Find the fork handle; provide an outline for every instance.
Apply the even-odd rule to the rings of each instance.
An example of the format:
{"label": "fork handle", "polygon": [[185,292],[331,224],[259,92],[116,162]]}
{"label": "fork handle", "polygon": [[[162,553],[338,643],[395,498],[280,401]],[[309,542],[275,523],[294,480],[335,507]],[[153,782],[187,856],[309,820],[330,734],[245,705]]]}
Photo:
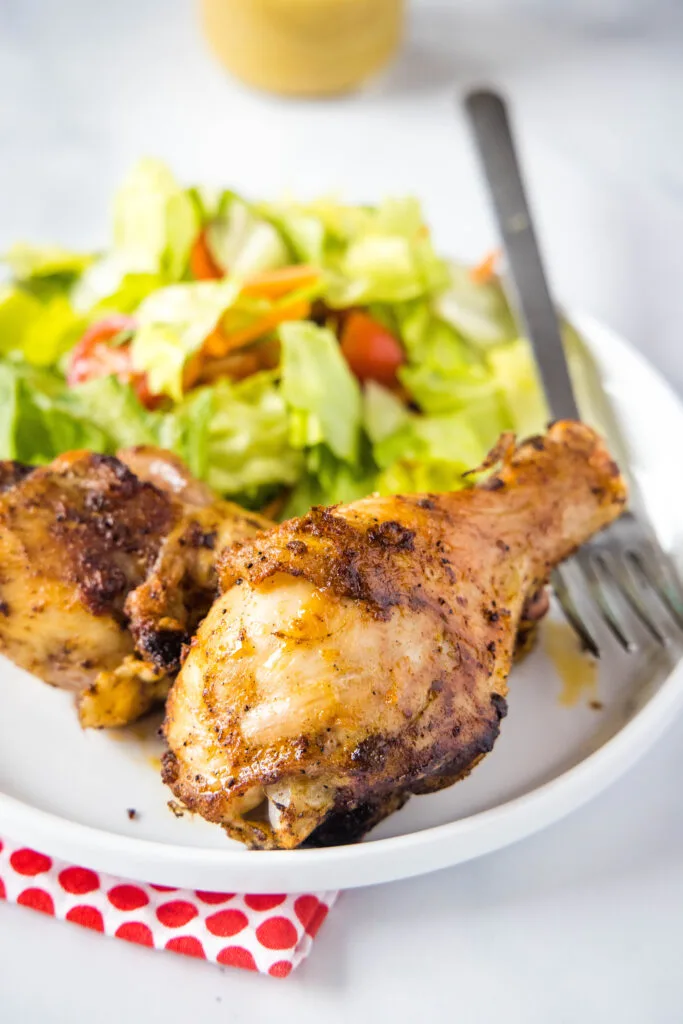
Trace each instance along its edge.
{"label": "fork handle", "polygon": [[490,90],[475,90],[467,96],[465,102],[489,187],[497,222],[502,238],[517,305],[528,337],[533,347],[552,416],[557,419],[580,419],[567,364],[558,318],[548,285],[517,158],[506,106],[501,96]]}

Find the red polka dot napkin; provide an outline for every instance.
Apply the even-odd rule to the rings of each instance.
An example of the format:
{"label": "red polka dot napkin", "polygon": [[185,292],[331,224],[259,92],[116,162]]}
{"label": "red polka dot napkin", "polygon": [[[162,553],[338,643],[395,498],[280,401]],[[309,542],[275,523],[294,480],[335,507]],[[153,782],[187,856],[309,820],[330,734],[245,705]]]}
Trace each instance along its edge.
{"label": "red polka dot napkin", "polygon": [[337,894],[333,892],[295,895],[244,895],[176,889],[164,886],[126,881],[67,863],[3,839],[0,843],[0,898],[129,942],[269,974],[275,977],[285,977],[308,955],[314,938]]}

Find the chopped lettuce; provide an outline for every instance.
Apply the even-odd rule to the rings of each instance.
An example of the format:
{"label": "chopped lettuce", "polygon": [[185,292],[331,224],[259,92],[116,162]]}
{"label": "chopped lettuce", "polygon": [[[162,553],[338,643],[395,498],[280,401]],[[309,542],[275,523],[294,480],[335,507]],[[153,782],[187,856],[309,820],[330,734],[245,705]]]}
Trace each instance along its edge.
{"label": "chopped lettuce", "polygon": [[159,415],[150,412],[142,406],[133,390],[113,376],[95,379],[79,385],[69,391],[71,407],[100,430],[107,437],[107,451],[114,451],[119,448],[143,444],[158,444]]}
{"label": "chopped lettuce", "polygon": [[2,258],[16,280],[27,282],[34,278],[59,277],[72,277],[81,273],[95,259],[93,255],[68,250],[55,246],[37,246],[19,242],[14,244]]}
{"label": "chopped lettuce", "polygon": [[[521,338],[499,280],[478,284],[464,264],[448,264],[436,254],[416,200],[390,199],[377,206],[343,204],[331,197],[308,203],[287,201],[254,203],[224,189],[182,188],[165,165],[146,159],[133,169],[115,199],[113,243],[97,257],[49,247],[14,246],[4,258],[13,277],[0,291],[0,456],[41,463],[68,449],[85,447],[108,453],[131,444],[157,444],[171,449],[218,492],[257,508],[273,495],[286,499],[285,515],[304,513],[312,504],[346,502],[377,490],[382,493],[451,490],[467,485],[463,472],[481,462],[501,431],[513,429],[522,435],[542,430],[548,415],[530,346]],[[132,315],[136,328],[110,343],[130,342],[133,370],[146,374],[150,390],[165,397],[153,412],[142,406],[133,387],[111,376],[68,388],[63,373],[69,351],[87,328],[112,312]],[[361,388],[345,359],[338,338],[346,309],[359,307],[385,326],[403,346],[406,361],[398,370],[399,386],[392,391],[369,380]],[[237,382],[226,378],[185,392],[188,364],[217,329],[233,344],[249,344],[254,320],[266,336],[268,353],[280,351],[280,365]],[[244,279],[296,263],[310,264],[318,270],[316,287],[262,298],[243,294]],[[190,256],[200,230],[224,277],[217,281],[193,281]],[[268,336],[265,329],[296,301],[303,313],[311,306],[310,319],[282,323]],[[214,345],[211,367],[246,367],[250,357],[220,362]]]}
{"label": "chopped lettuce", "polygon": [[85,320],[74,311],[66,297],[59,294],[42,301],[20,287],[10,285],[0,288],[0,353],[15,352],[22,355],[28,362],[38,366],[51,366],[73,346],[84,329]]}
{"label": "chopped lettuce", "polygon": [[498,433],[494,416],[498,415],[498,404],[493,405],[488,416],[473,417],[470,410],[442,415],[422,415],[409,412],[396,397],[377,385],[367,385],[364,394],[364,425],[372,444],[373,458],[379,470],[374,489],[384,493],[454,490],[464,486],[463,473],[482,461]]}
{"label": "chopped lettuce", "polygon": [[331,505],[350,502],[363,497],[376,489],[377,470],[368,448],[365,446],[358,464],[353,466],[335,456],[325,444],[320,444],[310,449],[305,464],[305,471],[301,474],[298,482],[289,495],[283,514],[283,519],[305,514],[312,505]]}
{"label": "chopped lettuce", "polygon": [[544,431],[551,417],[541,385],[531,346],[526,339],[518,338],[516,340],[489,350],[488,360],[496,379],[503,403],[508,413],[510,424],[520,437],[527,437]]}
{"label": "chopped lettuce", "polygon": [[132,313],[146,296],[154,291],[165,286],[166,281],[159,273],[133,272],[128,270],[126,260],[118,253],[109,253],[97,260],[88,267],[71,289],[70,298],[74,309],[92,319],[103,313],[109,312]]}
{"label": "chopped lettuce", "polygon": [[449,285],[448,266],[435,252],[424,224],[420,205],[413,199],[390,199],[376,207],[343,204],[333,199],[324,199],[309,204],[293,203],[262,204],[260,208],[278,228],[298,261],[320,265],[327,273],[326,301],[330,306],[338,308],[377,302],[393,303],[436,294]]}
{"label": "chopped lettuce", "polygon": [[357,207],[356,226],[345,240],[344,248],[329,257],[330,280],[327,297],[331,306],[342,307],[358,304],[402,302],[436,294],[449,284],[448,265],[437,256],[424,226],[418,204],[413,200],[389,200],[373,211]]}
{"label": "chopped lettuce", "polygon": [[397,235],[375,233],[368,235],[351,244],[339,264],[339,270],[345,281],[330,292],[332,304],[339,306],[377,302],[401,302],[435,292],[446,282],[443,267],[426,239],[410,239]]}
{"label": "chopped lettuce", "polygon": [[41,304],[38,299],[22,288],[12,285],[0,286],[0,353],[5,353],[15,350],[21,351],[27,333],[32,323],[40,316],[42,309]]}
{"label": "chopped lettuce", "polygon": [[460,332],[462,336],[474,345],[484,348],[514,340],[519,334],[514,318],[499,280],[495,279],[488,283],[478,283],[473,279],[470,269],[466,265],[454,262],[449,265],[449,283],[447,289],[438,297],[435,307],[438,314]]}
{"label": "chopped lettuce", "polygon": [[265,371],[234,384],[226,380],[219,381],[212,389],[213,405],[207,427],[207,469],[205,477],[211,486],[221,493],[244,496],[247,500],[264,486],[293,485],[302,474],[303,454],[291,446],[289,438],[288,408],[274,373]]}
{"label": "chopped lettuce", "polygon": [[133,366],[136,371],[147,373],[152,393],[165,394],[179,402],[183,395],[183,370],[188,359],[215,329],[227,309],[234,304],[239,295],[240,287],[236,280],[221,280],[172,285],[150,294],[137,309],[136,316],[139,325],[131,346]]}
{"label": "chopped lettuce", "polygon": [[61,356],[70,350],[82,334],[87,322],[74,311],[66,297],[56,296],[42,305],[40,314],[28,326],[21,347],[21,351],[28,362],[38,366],[50,366],[55,364]]}
{"label": "chopped lettuce", "polygon": [[325,258],[326,230],[322,220],[294,204],[280,203],[278,204],[263,204],[260,208],[269,221],[276,227],[296,260],[306,264],[323,265]]}
{"label": "chopped lettuce", "polygon": [[472,427],[466,413],[456,413],[451,415],[430,417],[415,415],[395,432],[373,446],[374,459],[382,470],[397,461],[451,462],[458,465],[462,471],[477,465],[484,458],[489,446]]}
{"label": "chopped lettuce", "polygon": [[392,392],[379,384],[369,380],[364,387],[363,396],[363,423],[367,436],[372,444],[377,444],[394,434],[409,422],[411,417],[403,401]]}
{"label": "chopped lettuce", "polygon": [[210,221],[206,231],[206,240],[214,260],[223,271],[242,278],[254,275],[263,271],[278,268],[291,262],[287,248],[280,234],[270,222],[256,215],[244,201],[234,197],[221,215]]}
{"label": "chopped lettuce", "polygon": [[27,463],[43,463],[70,449],[89,448],[99,452],[107,449],[107,436],[76,406],[70,401],[60,377],[47,371],[35,370],[29,365],[0,360],[0,459],[14,459]]}
{"label": "chopped lettuce", "polygon": [[[157,442],[160,446],[172,450],[183,459],[193,475],[202,480],[208,480],[212,469],[212,456],[210,450],[210,432],[216,405],[215,389],[204,387],[192,392],[170,412],[158,417]],[[217,492],[221,491],[221,487],[215,487]]]}
{"label": "chopped lettuce", "polygon": [[298,447],[309,447],[324,441],[335,456],[350,463],[357,461],[359,449],[361,417],[361,396],[359,386],[342,355],[336,336],[330,331],[308,322],[296,321],[280,325],[279,336],[282,347],[282,392],[285,400],[294,412],[294,444]]}
{"label": "chopped lettuce", "polygon": [[187,266],[191,247],[199,231],[199,218],[196,206],[187,191],[179,186],[171,172],[165,165],[155,160],[146,159],[140,161],[125,180],[115,199],[114,208],[114,247],[125,263],[129,272],[161,274],[171,281],[180,280]]}
{"label": "chopped lettuce", "polygon": [[222,216],[236,195],[233,191],[210,185],[197,185],[189,188],[187,192],[194,204],[201,224],[206,225],[216,218]]}
{"label": "chopped lettuce", "polygon": [[402,459],[397,461],[380,473],[376,481],[375,490],[382,495],[403,494],[435,493],[460,490],[466,486],[466,481],[463,477],[464,465],[448,461],[413,461]]}
{"label": "chopped lettuce", "polygon": [[399,378],[422,410],[428,414],[441,414],[463,408],[490,395],[495,390],[492,376],[485,363],[452,326],[433,313],[430,305],[424,302],[416,302],[403,307],[396,313],[400,336],[406,349],[408,361],[399,371]]}

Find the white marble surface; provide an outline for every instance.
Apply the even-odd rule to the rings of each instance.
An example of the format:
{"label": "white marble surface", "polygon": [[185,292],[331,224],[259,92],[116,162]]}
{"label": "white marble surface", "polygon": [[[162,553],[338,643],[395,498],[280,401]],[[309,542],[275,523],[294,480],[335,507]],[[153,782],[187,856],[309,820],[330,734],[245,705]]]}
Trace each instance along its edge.
{"label": "white marble surface", "polygon": [[[283,103],[251,95],[230,83],[204,53],[188,0],[123,0],[110,5],[84,0],[0,0],[0,246],[17,237],[96,243],[104,231],[106,200],[124,169],[142,152],[165,156],[183,177],[228,181],[256,192],[341,190],[360,197],[413,190],[424,197],[443,244],[474,256],[493,239],[463,124],[453,113],[453,87],[487,79],[501,80],[511,93],[554,278],[561,296],[601,316],[635,340],[683,392],[683,290],[683,138],[679,127],[683,92],[683,20],[675,1],[598,5],[423,0],[415,6],[410,46],[397,68],[361,96],[328,104]],[[683,723],[677,722],[658,749],[595,803],[537,837],[477,862],[419,880],[345,894],[320,935],[310,960],[283,983],[107,941],[18,908],[0,905],[0,1020],[8,1022],[186,1020],[366,1021],[382,1015],[400,1022],[421,1019],[537,1024],[566,1021],[674,1024],[683,1018],[679,960],[683,941],[683,816],[680,809]]]}

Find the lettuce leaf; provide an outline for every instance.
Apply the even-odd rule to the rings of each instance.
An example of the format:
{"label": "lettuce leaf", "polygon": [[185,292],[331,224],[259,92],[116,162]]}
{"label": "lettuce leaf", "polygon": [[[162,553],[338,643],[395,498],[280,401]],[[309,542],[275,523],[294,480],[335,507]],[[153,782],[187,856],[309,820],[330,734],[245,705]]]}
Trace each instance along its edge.
{"label": "lettuce leaf", "polygon": [[344,252],[328,261],[331,275],[327,299],[332,306],[340,307],[359,304],[400,302],[436,294],[449,284],[448,266],[436,253],[425,229],[419,205],[414,199],[389,200],[372,210],[360,209],[357,213],[355,229],[347,238]]}
{"label": "lettuce leaf", "polygon": [[15,350],[21,350],[28,330],[33,322],[40,316],[42,308],[40,302],[26,290],[13,285],[0,286],[0,353],[6,353]]}
{"label": "lettuce leaf", "polygon": [[107,436],[79,409],[71,404],[65,390],[63,379],[46,371],[35,370],[27,365],[0,360],[0,458],[12,459],[31,464],[48,462],[64,451],[82,448],[103,451],[107,449]]}
{"label": "lettuce leaf", "polygon": [[133,367],[138,371],[147,373],[151,390],[155,393],[168,395],[178,402],[183,398],[183,370],[189,356],[199,349],[207,337],[215,328],[226,311],[239,298],[240,286],[236,280],[222,280],[172,285],[152,293],[138,307],[136,316],[139,326],[134,336],[131,348]]}
{"label": "lettuce leaf", "polygon": [[464,466],[448,461],[432,461],[426,462],[403,460],[397,461],[378,475],[374,489],[381,495],[435,493],[457,491],[467,486],[467,481],[463,478]]}
{"label": "lettuce leaf", "polygon": [[137,164],[125,180],[116,196],[114,204],[114,247],[124,262],[129,272],[161,274],[169,281],[180,280],[188,264],[190,250],[200,228],[198,210],[188,192],[180,187],[169,169],[161,162],[145,158]]}
{"label": "lettuce leaf", "polygon": [[307,453],[305,470],[290,494],[283,513],[283,518],[303,515],[314,505],[332,505],[351,502],[367,495],[375,490],[377,470],[370,454],[369,448],[365,448],[358,463],[353,466],[335,456],[325,444],[319,444]]}
{"label": "lettuce leaf", "polygon": [[200,388],[188,394],[184,400],[171,411],[158,417],[157,442],[160,446],[172,450],[183,459],[193,475],[205,481],[210,476],[211,465],[210,432],[216,406],[215,388]]}
{"label": "lettuce leaf", "polygon": [[234,196],[221,216],[210,221],[206,229],[206,240],[214,260],[227,273],[242,278],[286,265],[291,262],[287,247],[277,229],[268,221],[256,215],[244,201]]}
{"label": "lettuce leaf", "polygon": [[449,285],[448,265],[437,256],[427,233],[419,203],[413,198],[387,200],[376,207],[344,204],[328,197],[306,204],[290,202],[262,204],[259,208],[279,229],[296,259],[319,266],[328,273],[325,299],[330,306],[338,308],[375,302],[393,303],[433,294]]}
{"label": "lettuce leaf", "polygon": [[399,334],[406,350],[408,361],[399,371],[397,375],[424,413],[438,415],[461,409],[472,403],[488,398],[496,390],[492,375],[486,363],[452,326],[433,313],[430,304],[420,301],[402,306],[395,311]]}
{"label": "lettuce leaf", "polygon": [[106,440],[104,450],[111,453],[122,447],[158,443],[161,414],[150,412],[141,404],[132,388],[115,377],[111,376],[95,379],[68,390],[68,402],[71,408],[101,431]]}
{"label": "lettuce leaf", "polygon": [[295,447],[308,447],[324,441],[334,455],[350,464],[358,460],[361,422],[361,399],[360,388],[342,354],[335,334],[312,323],[295,321],[283,324],[278,328],[282,349],[282,395],[292,411],[292,440]]}
{"label": "lettuce leaf", "polygon": [[463,474],[483,460],[490,446],[474,428],[466,412],[445,416],[413,416],[394,433],[373,445],[373,455],[380,469],[375,488],[382,494],[457,490],[466,485]]}
{"label": "lettuce leaf", "polygon": [[274,204],[261,204],[258,208],[264,215],[278,230],[288,246],[295,260],[302,263],[323,266],[325,259],[326,229],[321,219],[302,209],[297,204],[285,203]]}
{"label": "lettuce leaf", "polygon": [[36,366],[49,366],[55,364],[59,358],[75,344],[86,326],[86,320],[74,311],[65,295],[56,294],[43,302],[20,287],[10,285],[0,288],[0,353],[17,352],[30,363]]}
{"label": "lettuce leaf", "polygon": [[55,277],[76,277],[96,259],[93,254],[83,253],[67,250],[57,246],[38,246],[27,243],[17,242],[2,256],[2,262],[7,264],[15,280],[26,281],[36,278]]}
{"label": "lettuce leaf", "polygon": [[368,381],[363,390],[363,425],[366,433],[371,443],[376,444],[393,435],[410,421],[411,416],[403,401],[390,391],[376,382]]}
{"label": "lettuce leaf", "polygon": [[486,455],[489,445],[473,428],[466,413],[458,413],[450,415],[430,417],[415,415],[395,432],[373,445],[373,453],[379,468],[386,469],[394,462],[402,460],[412,462],[450,462],[466,470],[476,466]]}
{"label": "lettuce leaf", "polygon": [[488,351],[488,361],[491,368],[512,428],[521,439],[543,432],[551,418],[550,413],[540,380],[531,345],[526,339],[519,338],[505,345],[496,346]]}
{"label": "lettuce leaf", "polygon": [[74,310],[66,297],[57,295],[42,305],[40,314],[28,325],[21,344],[21,352],[27,361],[37,366],[50,366],[55,364],[64,353],[68,352],[78,340],[87,326],[87,321]]}
{"label": "lettuce leaf", "polygon": [[[275,373],[264,371],[235,384],[223,379],[209,390],[212,402],[202,428],[206,439],[206,459],[204,477],[219,493],[244,496],[248,499],[264,486],[291,485],[297,481],[303,469],[303,455],[290,444],[288,410]],[[174,446],[181,456],[188,450]],[[194,419],[188,422],[191,429],[196,429]],[[184,415],[181,406],[175,416]]]}
{"label": "lettuce leaf", "polygon": [[464,264],[454,262],[449,264],[449,283],[447,288],[439,297],[436,303],[436,311],[440,317],[459,331],[462,336],[474,345],[484,348],[511,341],[518,337],[519,331],[499,280],[495,279],[487,284],[478,283],[473,279],[470,268]]}
{"label": "lettuce leaf", "polygon": [[159,273],[129,272],[126,260],[118,253],[113,252],[105,255],[88,267],[72,288],[70,298],[74,309],[94,320],[100,315],[108,312],[131,313],[152,292],[165,286],[167,282]]}

